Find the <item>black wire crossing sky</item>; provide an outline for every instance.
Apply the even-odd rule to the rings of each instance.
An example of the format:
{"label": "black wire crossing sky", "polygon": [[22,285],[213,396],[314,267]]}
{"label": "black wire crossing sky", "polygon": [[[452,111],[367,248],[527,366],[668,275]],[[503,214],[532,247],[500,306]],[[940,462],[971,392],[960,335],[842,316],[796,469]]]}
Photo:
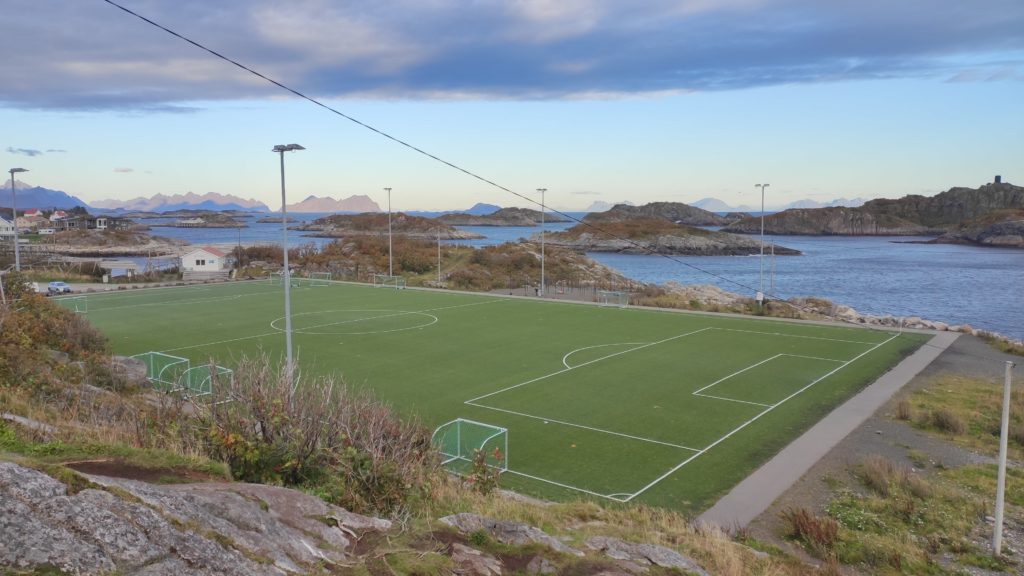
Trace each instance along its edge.
{"label": "black wire crossing sky", "polygon": [[[578,224],[583,225],[603,236],[624,242],[647,254],[659,256],[667,260],[708,276],[750,292],[759,292],[757,288],[682,260],[670,254],[660,253],[641,243],[606,230],[595,224],[557,210],[549,209],[543,203],[425,150],[340,111],[321,101],[270,77],[236,60],[222,54],[112,0],[102,0],[106,3],[134,17],[245,71],[275,86],[393,142],[486,184],[539,207],[543,210],[548,210]],[[765,296],[801,311],[821,314],[821,311],[814,311],[788,301],[774,293],[769,293]],[[847,319],[829,314],[832,318],[841,322],[851,323]]]}

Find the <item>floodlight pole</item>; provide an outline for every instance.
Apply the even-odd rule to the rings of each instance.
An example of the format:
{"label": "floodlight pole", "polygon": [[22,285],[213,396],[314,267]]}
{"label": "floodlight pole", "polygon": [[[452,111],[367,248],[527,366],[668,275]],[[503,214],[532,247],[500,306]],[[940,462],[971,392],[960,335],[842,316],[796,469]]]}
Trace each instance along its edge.
{"label": "floodlight pole", "polygon": [[764,221],[765,211],[764,206],[765,190],[770,184],[767,183],[763,184],[755,184],[755,188],[760,188],[761,192],[761,206],[760,225],[761,229],[760,234],[760,256],[759,260],[760,264],[759,283],[759,303],[763,302],[764,288],[764,264],[763,260],[764,256]]}
{"label": "floodlight pole", "polygon": [[391,209],[391,187],[382,188],[387,192],[388,212],[388,246],[389,268],[389,276],[393,276],[392,253],[392,232]]}
{"label": "floodlight pole", "polygon": [[439,226],[437,229],[437,247],[438,269],[438,287],[441,287],[442,277],[441,247],[441,229]]}
{"label": "floodlight pole", "polygon": [[1011,371],[1015,364],[1011,361],[1006,361],[1004,382],[998,467],[997,480],[997,490],[995,508],[995,517],[993,537],[993,546],[994,554],[998,557],[1001,553],[1004,507],[1004,499],[1007,458],[1007,443],[1009,419],[1009,409],[1011,393]]}
{"label": "floodlight pole", "polygon": [[545,194],[547,190],[546,188],[539,188],[536,190],[540,193],[542,198],[541,203],[541,213],[542,217],[541,228],[541,271],[539,296],[544,297],[545,295]]}
{"label": "floodlight pole", "polygon": [[272,151],[280,154],[281,194],[282,202],[281,211],[282,215],[283,269],[285,324],[286,346],[286,374],[290,381],[293,375],[292,337],[290,303],[290,271],[287,234],[287,220],[285,180],[285,173],[284,152],[302,150],[306,149],[297,143],[287,145],[275,145]]}
{"label": "floodlight pole", "polygon": [[15,174],[29,171],[23,168],[11,168],[9,172],[11,180],[12,208],[12,217],[15,261],[15,271],[20,272],[20,255],[18,233],[18,228],[16,210],[16,195]]}

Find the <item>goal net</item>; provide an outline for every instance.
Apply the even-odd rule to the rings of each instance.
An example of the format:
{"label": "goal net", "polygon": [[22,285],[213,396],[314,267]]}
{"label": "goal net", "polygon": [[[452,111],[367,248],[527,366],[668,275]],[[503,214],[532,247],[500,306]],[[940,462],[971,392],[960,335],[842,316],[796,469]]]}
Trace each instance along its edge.
{"label": "goal net", "polygon": [[178,382],[177,389],[183,392],[187,397],[197,397],[212,394],[214,385],[220,383],[230,383],[233,376],[233,370],[212,364],[208,364],[190,368],[180,375]]}
{"label": "goal net", "polygon": [[[281,272],[272,272],[269,276],[269,280],[270,284],[277,286],[283,286],[284,280],[284,274]],[[289,277],[290,279],[291,287],[296,287],[300,286],[300,278],[291,274]]]}
{"label": "goal net", "polygon": [[464,473],[471,470],[474,457],[478,451],[484,455],[486,465],[503,472],[508,470],[508,432],[506,428],[459,418],[440,426],[434,431],[431,441],[441,452],[444,459],[442,465],[449,470],[458,473]]}
{"label": "goal net", "polygon": [[313,272],[309,274],[309,285],[313,287],[318,286],[329,286],[332,276],[330,272]]}
{"label": "goal net", "polygon": [[373,283],[374,287],[387,287],[399,289],[402,289],[406,287],[406,279],[402,276],[394,276],[382,274],[375,274],[374,276]]}
{"label": "goal net", "polygon": [[158,389],[168,392],[177,390],[179,378],[190,369],[190,363],[188,359],[156,352],[145,352],[131,357],[142,361],[146,367],[146,378]]}
{"label": "goal net", "polygon": [[622,291],[611,291],[599,290],[597,293],[597,302],[603,306],[614,306],[624,308],[628,306],[629,302],[629,293]]}
{"label": "goal net", "polygon": [[86,296],[71,296],[67,297],[63,297],[56,300],[62,306],[76,313],[84,314],[88,312],[88,301]]}

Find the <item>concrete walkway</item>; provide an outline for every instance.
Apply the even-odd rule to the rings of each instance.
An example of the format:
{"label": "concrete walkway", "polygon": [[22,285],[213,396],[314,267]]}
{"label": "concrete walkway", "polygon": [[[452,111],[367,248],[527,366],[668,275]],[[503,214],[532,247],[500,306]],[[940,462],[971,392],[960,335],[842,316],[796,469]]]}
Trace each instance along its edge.
{"label": "concrete walkway", "polygon": [[764,511],[821,458],[881,407],[901,388],[926,367],[958,338],[959,332],[942,332],[935,335],[930,341],[858,394],[838,407],[736,486],[713,506],[698,517],[697,523],[714,524],[726,529],[745,526]]}

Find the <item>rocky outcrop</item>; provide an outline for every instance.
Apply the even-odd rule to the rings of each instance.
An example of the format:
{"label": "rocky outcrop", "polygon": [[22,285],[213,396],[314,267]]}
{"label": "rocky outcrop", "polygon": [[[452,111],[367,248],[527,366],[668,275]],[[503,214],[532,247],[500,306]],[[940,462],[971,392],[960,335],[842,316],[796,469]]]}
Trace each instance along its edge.
{"label": "rocky outcrop", "polygon": [[441,522],[451,526],[463,534],[469,534],[479,531],[485,531],[498,542],[506,545],[521,546],[534,543],[543,545],[557,552],[577,556],[583,556],[583,552],[570,547],[539,529],[523,523],[492,519],[470,513],[461,513],[441,518]]}
{"label": "rocky outcrop", "polygon": [[110,573],[160,575],[224,574],[229,575],[275,575],[307,572],[318,566],[343,564],[349,558],[354,538],[364,533],[390,529],[389,521],[359,516],[302,493],[276,487],[239,484],[214,484],[157,486],[140,482],[94,476],[76,477],[71,487],[41,472],[7,462],[0,462],[0,565],[18,571],[58,570],[70,574]]}
{"label": "rocky outcrop", "polygon": [[[945,229],[925,226],[891,215],[874,215],[861,208],[832,207],[813,209],[792,209],[782,212],[764,216],[764,229],[766,234],[803,235],[849,235],[853,236],[876,235],[928,235],[941,234]],[[749,234],[758,234],[761,230],[761,217],[749,217],[733,223],[722,229],[726,232]]]}
{"label": "rocky outcrop", "polygon": [[[292,228],[296,230],[312,232],[309,236],[318,237],[342,237],[354,235],[385,235],[388,230],[388,214],[365,213],[352,215],[334,215],[314,220],[314,221]],[[401,213],[391,214],[391,229],[393,234],[413,237],[436,238],[439,226],[436,220]],[[458,230],[449,225],[441,225],[440,235],[444,239],[460,239],[483,238],[483,235]]]}
{"label": "rocky outcrop", "polygon": [[[503,208],[487,215],[477,215],[462,213],[440,215],[436,220],[450,226],[535,226],[540,225],[542,218],[542,213],[537,210],[518,208]],[[548,212],[543,215],[544,222],[568,222],[569,220],[556,213]]]}
{"label": "rocky outcrop", "polygon": [[1011,210],[967,223],[956,230],[947,233],[934,240],[935,243],[963,244],[1003,247],[1024,248],[1024,210]]}
{"label": "rocky outcrop", "polygon": [[[911,195],[898,199],[880,199],[872,200],[857,208],[837,208],[793,209],[766,216],[764,220],[765,232],[771,234],[808,235],[937,235],[957,229],[965,223],[1001,211],[1011,209],[1024,209],[1024,188],[1006,183],[993,183],[974,189],[957,187],[931,197]],[[724,230],[739,233],[756,233],[760,231],[761,218],[751,217],[730,225]],[[984,245],[1000,245],[997,243],[988,243]],[[992,234],[996,238],[1002,234]]]}
{"label": "rocky outcrop", "polygon": [[[742,256],[759,254],[761,249],[760,240],[738,235],[673,224],[664,220],[635,219],[626,221],[602,223],[595,225],[581,224],[562,232],[548,234],[544,237],[548,243],[584,252],[613,252],[635,254],[662,254],[704,256]],[[776,245],[774,250],[776,255],[799,255],[800,251]],[[766,245],[765,252],[770,251]]]}
{"label": "rocky outcrop", "polygon": [[660,219],[691,226],[719,226],[726,225],[730,220],[711,212],[682,203],[666,202],[657,202],[639,206],[620,204],[616,205],[608,211],[588,213],[584,218],[584,222],[606,222],[636,219]]}
{"label": "rocky outcrop", "polygon": [[686,573],[702,576],[710,576],[707,572],[691,559],[671,549],[661,546],[649,544],[639,544],[631,543],[615,538],[603,536],[593,536],[586,541],[586,545],[593,550],[599,550],[609,557],[618,560],[643,568],[654,566],[680,570]]}

